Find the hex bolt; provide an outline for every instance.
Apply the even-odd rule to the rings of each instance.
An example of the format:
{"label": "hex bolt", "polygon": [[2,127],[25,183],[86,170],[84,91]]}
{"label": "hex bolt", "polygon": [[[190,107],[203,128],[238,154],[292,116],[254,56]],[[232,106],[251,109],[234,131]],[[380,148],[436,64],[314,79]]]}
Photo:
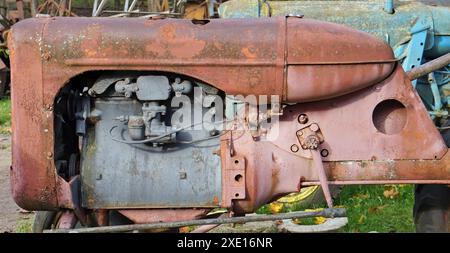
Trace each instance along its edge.
{"label": "hex bolt", "polygon": [[47,61],[51,59],[51,54],[48,52],[47,52],[43,54],[43,58],[46,62]]}
{"label": "hex bolt", "polygon": [[47,152],[47,158],[50,159],[53,157],[53,153],[51,152]]}
{"label": "hex bolt", "polygon": [[220,132],[216,129],[212,130],[209,132],[210,136],[215,136],[219,135]]}
{"label": "hex bolt", "polygon": [[308,121],[308,116],[305,114],[300,114],[298,117],[298,122],[301,124],[306,124]]}
{"label": "hex bolt", "polygon": [[187,173],[185,172],[180,172],[180,179],[186,179],[187,177]]}
{"label": "hex bolt", "polygon": [[315,124],[311,124],[309,128],[310,128],[311,131],[316,132],[320,129],[318,125],[319,124],[313,123]]}
{"label": "hex bolt", "polygon": [[299,151],[299,149],[298,145],[294,144],[291,146],[291,151],[295,153]]}

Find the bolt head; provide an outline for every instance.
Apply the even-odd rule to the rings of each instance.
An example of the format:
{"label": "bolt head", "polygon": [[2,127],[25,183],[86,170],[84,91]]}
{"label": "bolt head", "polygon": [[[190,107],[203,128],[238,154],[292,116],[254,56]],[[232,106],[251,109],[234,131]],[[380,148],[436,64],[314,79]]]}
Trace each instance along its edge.
{"label": "bolt head", "polygon": [[298,118],[298,122],[301,124],[306,124],[308,121],[308,116],[305,114],[300,114]]}
{"label": "bolt head", "polygon": [[320,129],[318,125],[319,124],[315,124],[315,123],[311,125],[310,128],[311,131],[316,132]]}

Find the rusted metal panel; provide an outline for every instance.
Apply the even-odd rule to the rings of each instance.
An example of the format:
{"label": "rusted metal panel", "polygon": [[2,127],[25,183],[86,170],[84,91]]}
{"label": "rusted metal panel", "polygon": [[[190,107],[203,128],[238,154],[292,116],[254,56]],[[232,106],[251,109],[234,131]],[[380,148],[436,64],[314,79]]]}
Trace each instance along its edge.
{"label": "rusted metal panel", "polygon": [[326,22],[308,19],[303,19],[300,23],[296,17],[287,18],[287,98],[287,102],[310,101],[332,97],[349,93],[382,81],[393,71],[395,63],[393,52],[387,44],[371,35],[363,32],[355,31],[351,28],[339,25],[328,26]]}
{"label": "rusted metal panel", "polygon": [[[250,131],[235,131],[231,134],[222,137],[221,155],[223,168],[232,164],[226,162],[236,156],[245,158],[246,199],[224,198],[224,204],[233,201],[236,212],[249,212],[278,196],[299,190],[302,186],[319,184],[318,173],[315,168],[309,149],[290,149],[293,144],[301,146],[297,138],[298,130],[314,123],[318,125],[325,141],[319,145],[327,177],[330,184],[365,184],[388,183],[417,183],[450,184],[449,153],[445,144],[429,117],[401,67],[397,66],[395,74],[384,82],[352,94],[316,103],[306,103],[286,107],[279,121],[278,136],[273,140],[265,140],[263,135],[255,139]],[[400,122],[401,128],[392,128],[399,132],[391,133],[384,133],[377,129],[373,117],[376,106],[388,100],[398,100],[406,108],[399,113],[405,115],[381,114],[379,120],[384,121],[388,128],[399,123],[391,119],[406,117],[404,124]],[[308,120],[302,118],[299,123],[299,115],[306,115]],[[271,136],[272,129],[267,132],[267,137]]]}
{"label": "rusted metal panel", "polygon": [[[391,51],[387,45],[368,35],[361,37],[359,32],[333,24],[297,18],[285,18],[250,20],[211,20],[204,24],[195,24],[187,20],[164,19],[160,20],[121,19],[85,19],[81,18],[71,22],[63,18],[57,18],[46,26],[47,31],[64,31],[64,33],[48,33],[45,39],[46,48],[44,53],[52,57],[44,65],[49,79],[65,79],[70,72],[74,74],[93,69],[147,69],[185,74],[214,85],[229,94],[256,95],[288,95],[289,102],[311,101],[340,95],[369,85],[389,75],[394,59]],[[318,83],[328,82],[330,73],[343,73],[338,76],[344,76],[348,73],[344,67],[339,66],[348,62],[353,63],[361,63],[362,69],[356,73],[368,69],[362,65],[372,63],[376,66],[372,75],[356,75],[351,79],[333,83],[336,89],[326,89],[323,95],[308,92],[316,87]],[[284,89],[286,61],[291,65],[309,65],[308,60],[313,65],[320,63],[335,67],[319,69],[319,72],[305,76],[300,85],[296,81],[293,89]],[[316,32],[310,36],[326,39],[327,43],[311,43],[313,39],[300,41],[298,36],[286,36],[286,22],[290,30],[298,34],[312,30]],[[319,57],[302,57],[298,48],[304,48],[309,52],[315,51]],[[330,36],[333,30],[351,35],[345,36],[347,44],[340,42],[342,38]],[[377,49],[379,54],[360,54],[371,49]],[[337,60],[340,55],[350,55],[349,59]],[[338,53],[336,57],[327,53],[330,49]],[[295,68],[287,74],[295,75]],[[285,51],[290,52],[286,60]],[[49,87],[50,94],[56,92]],[[339,45],[328,47],[323,44]],[[299,70],[299,74],[304,74],[303,70]],[[343,46],[348,44],[356,47]]]}
{"label": "rusted metal panel", "polygon": [[[440,159],[448,150],[442,138],[430,119],[424,106],[421,102],[400,65],[398,65],[394,74],[386,80],[366,89],[333,99],[325,100],[318,103],[308,103],[291,106],[284,110],[284,114],[280,119],[279,137],[273,143],[291,153],[292,144],[298,144],[295,134],[298,129],[316,122],[320,127],[325,139],[321,149],[327,149],[329,154],[322,159],[326,161],[377,160],[396,159]],[[389,121],[389,115],[384,115],[382,111],[374,110],[383,101],[388,101],[386,105],[390,106],[389,101],[399,101],[393,103],[391,109],[399,108],[399,118],[393,117],[394,121]],[[306,114],[309,120],[306,124],[298,124],[297,119],[300,114]],[[398,131],[390,134],[383,133],[383,128],[396,128],[395,124],[400,124]],[[303,157],[310,157],[309,150],[300,149],[295,155]]]}
{"label": "rusted metal panel", "polygon": [[210,210],[211,209],[166,209],[152,210],[119,210],[120,213],[135,223],[139,224],[159,222],[165,222],[184,221],[197,219],[205,217]]}
{"label": "rusted metal panel", "polygon": [[62,85],[61,81],[84,71],[113,69],[165,71],[188,75],[208,83],[214,83],[216,87],[235,94],[282,94],[284,74],[284,19],[275,19],[255,20],[242,23],[241,20],[212,20],[205,25],[195,24],[188,20],[166,19],[159,20],[100,18],[81,18],[73,19],[57,18],[50,22],[46,29],[48,31],[65,31],[63,32],[48,32],[45,41],[47,53],[52,57],[44,65],[46,77],[51,83],[59,79],[59,85],[48,85],[49,95],[55,93]]}
{"label": "rusted metal panel", "polygon": [[41,51],[43,41],[42,30],[47,20],[35,20],[33,24],[25,22],[22,29],[14,32],[14,36],[9,38],[11,57],[11,79],[12,119],[12,155],[11,178],[12,195],[17,204],[25,209],[38,209],[43,210],[56,208],[58,204],[56,194],[56,184],[55,171],[53,163],[53,144],[51,140],[53,134],[49,127],[53,123],[52,104],[43,104],[43,93]]}
{"label": "rusted metal panel", "polygon": [[[101,19],[91,18],[68,19],[54,18],[25,20],[14,26],[10,40],[12,54],[13,112],[13,192],[16,200],[21,206],[31,209],[49,209],[61,206],[70,206],[66,184],[55,185],[58,181],[53,160],[54,144],[53,105],[57,92],[75,76],[88,71],[109,70],[131,70],[172,72],[196,78],[214,86],[229,94],[282,95],[284,102],[301,102],[332,98],[325,101],[305,103],[287,107],[280,121],[280,136],[274,141],[255,141],[249,131],[234,131],[222,137],[221,151],[223,171],[229,171],[222,190],[230,189],[220,203],[229,208],[234,201],[236,211],[251,211],[278,195],[298,190],[304,182],[317,182],[318,178],[309,155],[305,150],[291,151],[291,146],[298,143],[296,132],[303,127],[297,123],[298,114],[307,114],[310,121],[319,124],[324,137],[322,148],[330,152],[324,159],[326,169],[336,165],[327,175],[329,181],[337,180],[345,183],[382,180],[434,180],[438,183],[450,183],[450,174],[447,169],[448,159],[441,159],[448,150],[419,100],[404,72],[397,66],[394,75],[390,75],[394,61],[388,46],[370,37],[363,41],[359,39],[360,33],[353,30],[344,30],[356,35],[345,35],[347,42],[355,47],[347,47],[339,41],[344,38],[330,36],[332,30],[341,31],[341,26],[296,18],[260,19],[256,20],[213,20],[201,26],[186,20]],[[405,108],[386,107],[401,116],[391,120],[383,109],[374,115],[375,109],[381,101],[396,99]],[[318,36],[335,46],[327,46],[298,37],[313,26],[318,31],[307,36]],[[237,188],[241,194],[242,186],[231,174],[236,171],[245,172],[245,198],[231,194]],[[309,55],[299,49],[305,44],[318,54]],[[299,32],[296,38],[287,36],[288,28]],[[234,157],[246,166],[235,168]],[[379,54],[365,52],[377,49]],[[417,171],[427,166],[426,173]],[[337,56],[332,56],[333,48],[337,50]],[[334,77],[338,80],[326,86]],[[27,69],[27,75],[23,75],[22,69]],[[386,80],[374,86],[369,86],[382,80]],[[406,169],[405,162],[412,166]],[[350,91],[355,93],[342,96]],[[354,77],[346,77],[350,72]]]}

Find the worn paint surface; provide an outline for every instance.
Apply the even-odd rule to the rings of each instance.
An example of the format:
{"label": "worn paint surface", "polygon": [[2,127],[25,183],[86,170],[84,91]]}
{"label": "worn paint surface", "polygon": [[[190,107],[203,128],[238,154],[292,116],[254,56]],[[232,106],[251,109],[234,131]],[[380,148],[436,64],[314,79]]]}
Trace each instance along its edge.
{"label": "worn paint surface", "polygon": [[198,219],[204,217],[211,210],[209,209],[157,209],[155,210],[120,210],[119,212],[128,218],[135,223],[140,224],[159,222],[169,222],[189,220]]}
{"label": "worn paint surface", "polygon": [[[233,168],[233,157],[245,158],[246,200],[234,200],[234,207],[239,212],[250,212],[278,196],[299,190],[302,186],[319,184],[319,179],[309,150],[301,149],[292,151],[291,146],[295,144],[300,146],[297,137],[297,131],[314,123],[320,127],[324,141],[319,147],[319,151],[326,150],[327,155],[322,157],[328,180],[346,184],[418,183],[450,184],[449,153],[445,144],[432,122],[401,67],[397,66],[395,74],[388,79],[376,85],[349,95],[323,101],[319,103],[307,103],[289,106],[284,109],[284,113],[279,120],[279,129],[270,129],[266,136],[262,134],[257,141],[251,131],[237,131],[222,138],[221,155],[223,168]],[[393,110],[394,114],[381,114],[374,117],[375,109],[381,102],[399,100],[405,109],[399,111]],[[396,129],[396,133],[384,133],[377,128],[374,118],[382,122],[389,129]],[[299,123],[298,118],[301,114],[307,115],[309,121],[305,124]],[[273,140],[265,142],[264,138],[271,136],[272,132],[279,135]],[[406,117],[406,122],[401,118],[394,113],[399,113]],[[396,103],[388,103],[386,107],[393,105],[396,110]]]}
{"label": "worn paint surface", "polygon": [[[217,207],[221,201],[221,176],[220,157],[211,154],[219,147],[219,139],[214,139],[203,142],[201,147],[189,147],[181,145],[162,148],[151,148],[147,146],[130,145],[116,142],[111,138],[110,129],[117,127],[113,134],[119,137],[121,130],[114,118],[118,115],[139,115],[142,106],[136,101],[109,99],[95,99],[95,109],[101,111],[101,120],[92,127],[88,128],[82,153],[81,171],[82,185],[82,206],[89,209],[146,208],[180,208],[188,206],[193,207]],[[184,132],[193,139],[204,138],[204,133],[197,131]],[[116,154],[112,158],[111,154]]]}
{"label": "worn paint surface", "polygon": [[[284,102],[301,103],[287,108],[280,119],[281,135],[273,141],[256,141],[248,131],[230,133],[222,138],[221,151],[223,179],[221,206],[230,207],[234,201],[236,211],[249,212],[280,194],[298,190],[304,182],[314,183],[318,181],[310,157],[301,150],[294,154],[290,148],[297,140],[296,133],[301,127],[297,121],[298,115],[303,113],[320,126],[325,139],[322,148],[327,148],[330,153],[325,159],[329,179],[347,183],[358,182],[435,180],[434,182],[450,184],[447,149],[402,70],[396,64],[389,46],[372,36],[338,25],[292,17],[245,20],[213,20],[201,26],[186,20],[165,20],[72,18],[32,19],[21,22],[14,27],[10,38],[12,65],[13,140],[12,190],[16,202],[23,207],[34,210],[49,209],[70,205],[67,201],[67,185],[59,183],[61,179],[56,174],[53,158],[54,146],[53,105],[57,92],[74,77],[87,71],[110,70],[131,70],[172,72],[199,79],[224,91],[228,94],[281,95]],[[397,100],[406,107],[399,113],[407,119],[404,126],[394,118],[392,122],[383,111],[375,118],[385,127],[402,128],[394,134],[383,134],[375,127],[372,118],[375,106],[387,99]],[[312,36],[328,43],[315,43]],[[245,173],[241,178],[232,173]]]}
{"label": "worn paint surface", "polygon": [[448,18],[450,11],[448,1],[395,1],[395,11],[392,15],[383,10],[385,0],[354,1],[344,0],[329,1],[301,0],[277,1],[251,0],[231,0],[221,5],[219,11],[222,18],[241,18],[277,16],[284,16],[290,14],[301,14],[308,18],[312,18],[345,25],[373,34],[379,38],[385,40],[387,39],[392,47],[403,41],[410,36],[410,32],[415,23],[420,18],[425,20],[425,24],[430,27],[430,39],[427,44],[427,49],[433,48],[433,36],[450,36],[450,21]]}

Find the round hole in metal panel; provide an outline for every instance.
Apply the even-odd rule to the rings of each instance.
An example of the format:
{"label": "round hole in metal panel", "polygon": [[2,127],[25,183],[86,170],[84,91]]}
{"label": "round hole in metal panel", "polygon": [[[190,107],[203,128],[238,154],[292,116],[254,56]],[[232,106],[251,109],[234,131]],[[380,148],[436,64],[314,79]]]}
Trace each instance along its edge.
{"label": "round hole in metal panel", "polygon": [[235,177],[235,181],[238,182],[240,182],[242,180],[243,176],[241,174],[237,174]]}
{"label": "round hole in metal panel", "polygon": [[401,132],[404,128],[406,124],[407,117],[407,113],[406,108],[400,101],[393,99],[390,99],[380,102],[374,109],[372,117],[373,123],[377,130],[382,133],[390,135],[396,134]]}

